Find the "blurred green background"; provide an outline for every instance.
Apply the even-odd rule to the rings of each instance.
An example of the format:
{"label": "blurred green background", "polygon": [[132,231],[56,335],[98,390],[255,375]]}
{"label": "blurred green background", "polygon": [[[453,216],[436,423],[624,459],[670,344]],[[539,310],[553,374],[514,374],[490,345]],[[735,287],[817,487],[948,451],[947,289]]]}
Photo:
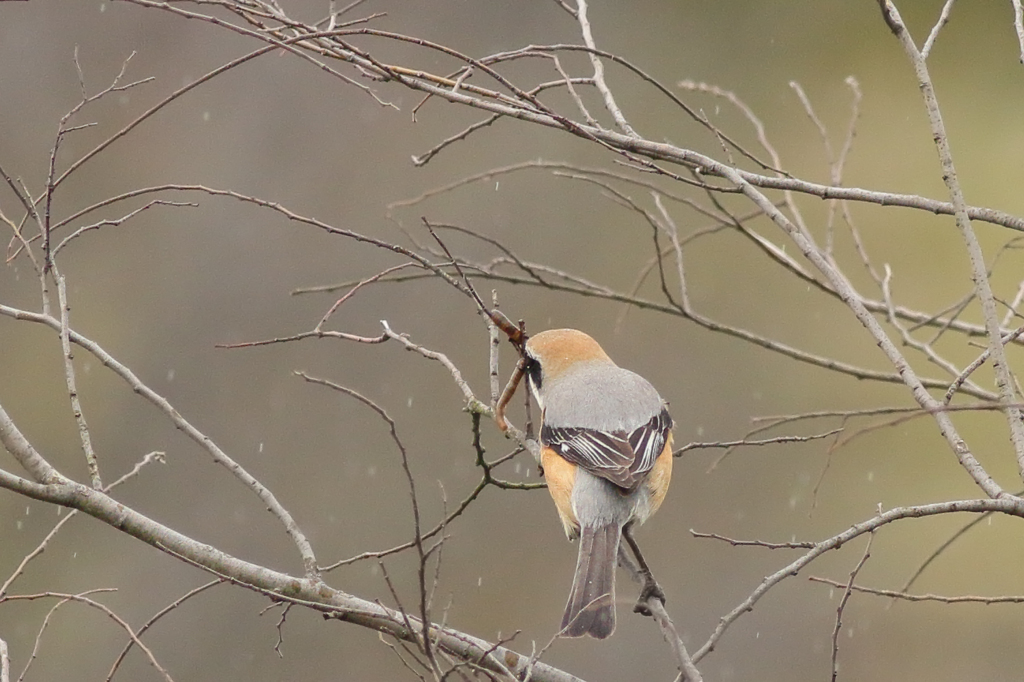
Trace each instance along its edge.
{"label": "blurred green background", "polygon": [[[431,526],[479,480],[461,395],[444,369],[391,343],[374,347],[324,339],[234,351],[214,347],[310,330],[338,295],[291,296],[295,288],[360,279],[399,262],[395,256],[227,199],[190,195],[199,208],[153,207],[126,224],[86,234],[62,254],[75,327],[105,347],[276,493],[310,537],[322,564],[407,541],[413,531],[407,487],[385,425],[363,406],[292,375],[301,369],[356,389],[390,411],[410,452],[426,523]],[[387,215],[388,204],[494,167],[537,158],[612,167],[616,157],[579,140],[506,119],[449,148],[421,169],[409,161],[482,114],[434,100],[410,115],[421,95],[390,86],[374,86],[392,110],[291,55],[275,52],[243,65],[180,98],[81,169],[58,190],[53,211],[62,217],[113,194],[162,183],[201,184],[275,200],[301,214],[384,239],[404,241],[399,225],[427,241],[419,217],[463,225],[503,241],[521,256],[626,290],[651,255],[650,227],[588,185],[534,170],[476,183]],[[830,178],[822,142],[788,83],[800,82],[839,149],[850,113],[849,75],[865,95],[844,185],[946,198],[914,73],[873,2],[596,2],[590,13],[598,46],[625,57],[668,85],[690,78],[733,90],[759,114],[789,173],[822,183]],[[834,455],[815,502],[812,493],[826,460],[826,442],[739,450],[709,471],[719,451],[692,451],[679,460],[669,500],[638,537],[669,598],[668,609],[691,648],[701,646],[722,616],[797,554],[694,539],[689,529],[774,541],[823,539],[884,508],[980,495],[927,418],[866,435]],[[65,167],[177,88],[258,45],[223,29],[123,2],[0,2],[0,166],[40,193],[59,120],[81,98],[73,57],[76,46],[89,93],[106,86],[133,51],[126,78],[156,81],[92,104],[75,121],[97,124],[64,140],[57,167]],[[649,377],[672,406],[678,442],[740,439],[757,416],[910,404],[904,390],[834,375],[673,318],[536,289],[498,285],[504,310],[536,330],[570,325],[592,333],[619,363]],[[85,352],[76,352],[79,388],[106,479],[112,480],[153,449],[168,453],[116,496],[150,517],[239,557],[298,574],[301,562],[280,527],[253,495]],[[448,624],[487,639],[518,633],[510,646],[526,653],[547,643],[557,626],[576,561],[546,493],[488,490],[449,529],[436,601]],[[146,640],[176,680],[394,679],[410,675],[374,633],[293,609],[284,628],[283,660],[274,650],[279,613],[253,592],[220,586],[163,619]],[[1024,80],[1009,2],[958,4],[929,61],[968,202],[1022,214]],[[908,604],[855,594],[844,612],[840,679],[901,680],[1020,679],[1024,630],[1020,606]],[[877,369],[888,369],[878,349],[844,307],[794,281],[735,233],[698,241],[686,255],[691,299],[703,313],[804,349]],[[732,628],[700,666],[707,680],[827,679],[838,594],[807,575],[846,579],[864,549],[861,540],[777,586]],[[20,593],[119,587],[101,599],[135,625],[209,577],[88,518],[77,518],[13,586]],[[531,44],[580,42],[578,25],[552,1],[367,2],[355,13],[387,12],[374,26],[435,41],[478,57]],[[0,317],[0,401],[39,450],[67,475],[88,479],[63,379],[59,340],[50,330]],[[487,333],[467,300],[438,281],[369,287],[343,306],[331,328],[375,336],[380,320],[454,360],[481,398],[487,395]],[[858,204],[852,210],[876,266],[892,265],[894,296],[906,305],[936,312],[970,290],[968,264],[952,218]],[[995,517],[955,544],[919,581],[916,592],[995,595],[1024,593],[1019,522]],[[653,624],[629,613],[636,590],[620,572],[620,627],[610,641],[558,641],[544,659],[588,679],[673,679],[673,659]],[[69,603],[50,621],[29,680],[102,679],[124,641],[123,633],[96,612]],[[897,523],[878,534],[859,583],[894,590],[966,517]],[[625,113],[642,135],[723,157],[717,142],[623,70],[608,66],[608,78]],[[0,582],[58,519],[54,509],[0,492]],[[1004,422],[992,414],[957,421],[977,455],[1006,489],[1020,488]],[[0,638],[7,640],[16,672],[24,666],[51,601],[0,606]],[[0,269],[0,303],[37,310],[39,284],[23,258]],[[359,596],[394,604],[375,561],[334,571],[328,582]],[[419,48],[365,39],[353,42],[396,63],[448,74],[455,65]],[[684,99],[751,146],[750,127],[723,102],[687,93]],[[998,296],[1012,300],[1023,272],[1020,254],[1009,251],[993,277]],[[391,557],[386,565],[407,607],[416,602],[412,557]],[[922,42],[943,3],[900,3],[912,32]],[[866,295],[880,297],[844,237],[836,254]],[[557,77],[549,62],[514,62],[508,72],[526,85]],[[469,237],[449,236],[457,254],[487,260],[498,251]],[[156,679],[156,672],[134,651],[118,678]],[[326,2],[285,2],[289,14],[311,21],[326,13]],[[819,237],[828,205],[812,197],[799,205]],[[988,255],[1013,236],[1004,228],[978,224]],[[537,480],[525,454],[502,470],[510,480]],[[952,337],[941,348],[964,364],[979,351]],[[673,208],[683,234],[708,224],[706,218]],[[484,439],[492,457],[510,448],[488,423]],[[833,419],[774,433],[814,433],[838,426]],[[21,210],[5,187],[0,206],[12,218]],[[756,229],[782,244],[782,234],[762,219]],[[579,56],[564,60],[577,73],[589,73]],[[921,373],[943,375],[914,355]],[[653,278],[641,293],[658,297]]]}

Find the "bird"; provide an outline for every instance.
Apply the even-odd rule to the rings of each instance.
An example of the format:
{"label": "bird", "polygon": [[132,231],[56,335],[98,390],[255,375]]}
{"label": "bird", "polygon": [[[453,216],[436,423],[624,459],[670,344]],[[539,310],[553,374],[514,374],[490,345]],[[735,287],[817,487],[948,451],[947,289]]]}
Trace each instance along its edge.
{"label": "bird", "polygon": [[[593,337],[574,329],[553,329],[529,336],[523,346],[519,370],[526,377],[531,392],[541,411],[540,463],[549,490],[568,539],[579,539],[578,557],[572,586],[561,624],[561,636],[607,638],[615,631],[615,572],[620,542],[624,538],[638,560],[645,582],[636,610],[647,614],[645,603],[652,594],[664,602],[664,593],[655,581],[632,536],[633,527],[643,523],[660,508],[668,490],[672,469],[672,420],[666,404],[652,384],[638,374],[616,365]],[[515,377],[509,384],[512,393],[520,379]],[[500,427],[505,420],[500,412],[495,414]],[[504,403],[512,395],[502,395]]]}

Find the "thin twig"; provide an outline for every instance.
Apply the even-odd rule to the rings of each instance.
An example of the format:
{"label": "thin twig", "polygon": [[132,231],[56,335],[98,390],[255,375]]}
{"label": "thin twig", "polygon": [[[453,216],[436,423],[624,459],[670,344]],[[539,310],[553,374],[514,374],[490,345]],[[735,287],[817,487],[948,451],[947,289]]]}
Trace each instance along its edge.
{"label": "thin twig", "polygon": [[939,17],[936,23],[933,27],[921,50],[921,55],[922,59],[927,60],[941,29],[948,23],[954,0],[946,0]]}
{"label": "thin twig", "polygon": [[[932,552],[918,567],[908,578],[901,588],[899,592],[907,592],[916,581],[932,563],[960,538],[979,524],[992,516],[992,512],[987,512],[976,517],[953,533]],[[1024,493],[1016,493],[1019,495]]]}
{"label": "thin twig", "polygon": [[771,549],[811,549],[815,547],[817,543],[811,542],[793,542],[775,543],[759,540],[740,540],[731,538],[715,533],[705,533],[690,529],[691,536],[698,538],[714,539],[726,542],[733,546],[753,546]]}
{"label": "thin twig", "polygon": [[839,638],[842,628],[842,616],[851,595],[856,578],[870,556],[871,547],[875,536],[875,530],[869,534],[863,555],[850,574],[837,608],[835,624],[832,634],[831,647],[831,663],[832,667],[831,676],[832,682],[836,682],[839,670],[838,658],[839,646]]}
{"label": "thin twig", "polygon": [[[937,602],[945,604],[958,604],[965,603],[990,605],[991,604],[1008,603],[1015,604],[1024,603],[1024,595],[1010,595],[987,597],[970,595],[956,596],[946,596],[928,593],[924,594],[912,594],[902,591],[873,588],[857,585],[850,585],[849,588],[853,591],[880,596],[888,597],[897,600],[913,602]],[[825,584],[835,587],[845,587],[848,585],[832,580],[814,576],[809,576],[809,581]]]}
{"label": "thin twig", "polygon": [[804,436],[781,436],[756,440],[744,439],[729,441],[705,442],[691,442],[674,451],[673,455],[677,457],[692,449],[726,449],[727,451],[714,461],[709,468],[714,469],[725,457],[728,453],[739,447],[752,446],[760,446],[784,443],[802,443],[826,438],[842,432],[844,428],[840,427],[826,432]]}
{"label": "thin twig", "polygon": [[[970,375],[986,362],[990,356],[990,348],[986,348],[979,356],[962,370],[956,377],[945,394],[943,402],[948,405],[957,391],[961,388]],[[1005,345],[1020,337],[1024,332],[1024,324],[1012,332],[1004,336],[1001,340],[1001,344]]]}
{"label": "thin twig", "polygon": [[78,392],[69,332],[69,318],[70,308],[64,276],[58,273],[51,260],[47,259],[53,270],[57,284],[60,313],[60,339],[64,364],[65,379],[73,414],[78,430],[92,485],[97,490],[103,489],[97,457],[92,445],[90,433],[81,404]]}
{"label": "thin twig", "polygon": [[[55,598],[60,600],[51,610],[46,619],[58,608],[65,603],[72,602],[82,603],[103,613],[125,631],[134,644],[142,650],[150,664],[156,669],[167,682],[173,682],[172,678],[156,658],[152,651],[139,638],[137,633],[132,630],[131,626],[107,606],[92,599],[87,596],[98,592],[109,592],[116,591],[111,588],[103,588],[90,590],[77,594],[50,592],[22,595],[13,595],[2,598],[0,602],[45,599]],[[35,657],[35,651],[33,651],[33,660]],[[37,646],[39,640],[37,636]]]}
{"label": "thin twig", "polygon": [[[137,215],[155,206],[192,207],[198,207],[195,202],[177,202],[157,199],[150,202],[116,219],[106,219],[79,228],[60,242],[52,251],[52,256],[55,258],[61,250],[73,240],[87,232],[110,226],[115,227],[123,224]],[[52,231],[69,221],[65,220],[53,226]],[[113,203],[109,200],[103,203]]]}
{"label": "thin twig", "polygon": [[[162,609],[155,614],[137,631],[136,635],[140,637],[157,622],[164,616],[180,606],[181,604],[195,596],[211,588],[224,582],[222,579],[215,579],[191,590]],[[129,641],[122,650],[114,662],[109,672],[105,682],[111,681],[120,665],[131,649],[135,644],[135,639],[129,639]]]}
{"label": "thin twig", "polygon": [[412,342],[406,335],[395,333],[385,319],[380,321],[386,337],[396,340],[409,350],[417,353],[429,359],[440,362],[451,374],[456,386],[462,391],[470,411],[480,411],[490,415],[490,408],[478,400],[459,370],[445,354],[431,350]]}
{"label": "thin twig", "polygon": [[397,424],[384,409],[367,397],[352,389],[328,380],[311,376],[298,370],[294,373],[308,382],[325,386],[354,398],[371,409],[385,422],[389,429],[389,434],[400,455],[402,469],[408,484],[414,526],[413,545],[416,549],[419,560],[418,574],[420,599],[420,616],[423,626],[421,634],[421,643],[422,649],[434,672],[441,674],[431,646],[431,638],[429,630],[430,617],[427,599],[426,572],[427,555],[424,549],[419,506],[416,490],[415,479],[410,469],[407,450],[397,431]]}
{"label": "thin twig", "polygon": [[[901,324],[896,315],[892,295],[892,282],[893,274],[891,268],[887,262],[884,266],[884,275],[881,288],[884,300],[888,308],[888,318],[891,325],[899,331],[905,345],[915,349],[924,354],[932,363],[946,371],[951,376],[956,377],[959,372],[957,367],[951,362],[938,354],[930,342],[922,342],[913,337],[905,326]],[[962,378],[961,385],[968,380],[968,375],[961,374]],[[971,382],[974,388],[980,388]]]}
{"label": "thin twig", "polygon": [[411,267],[418,267],[417,263],[407,262],[387,268],[376,274],[368,278],[361,280],[352,287],[347,293],[337,300],[329,310],[323,315],[321,319],[312,331],[320,335],[323,326],[338,309],[343,304],[353,296],[363,287],[378,281],[395,272]]}
{"label": "thin twig", "polygon": [[588,9],[587,0],[576,0],[577,6],[576,18],[579,22],[584,42],[591,51],[587,53],[594,70],[593,76],[594,82],[604,101],[606,108],[612,116],[616,124],[624,133],[633,137],[639,137],[628,123],[617,104],[613,95],[604,78],[604,67],[600,59],[593,51],[596,47],[587,13]]}

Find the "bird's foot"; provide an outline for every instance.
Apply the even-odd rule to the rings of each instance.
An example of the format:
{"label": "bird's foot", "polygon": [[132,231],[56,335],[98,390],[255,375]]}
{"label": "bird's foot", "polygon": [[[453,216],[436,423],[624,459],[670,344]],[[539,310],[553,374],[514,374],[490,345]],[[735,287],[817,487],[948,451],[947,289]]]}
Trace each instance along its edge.
{"label": "bird's foot", "polygon": [[648,602],[652,597],[658,599],[663,606],[666,602],[666,595],[658,583],[652,577],[648,577],[641,591],[639,598],[634,608],[634,612],[646,616],[653,616],[648,604]]}

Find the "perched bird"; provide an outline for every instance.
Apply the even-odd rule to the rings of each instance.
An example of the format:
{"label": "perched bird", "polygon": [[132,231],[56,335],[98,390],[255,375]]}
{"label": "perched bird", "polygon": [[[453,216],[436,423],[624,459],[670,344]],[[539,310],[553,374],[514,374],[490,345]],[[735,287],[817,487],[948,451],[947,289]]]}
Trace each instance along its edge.
{"label": "perched bird", "polygon": [[[638,559],[646,579],[637,610],[652,595],[665,599],[630,533],[634,525],[644,523],[662,504],[669,486],[672,467],[672,420],[661,397],[648,380],[615,364],[593,338],[575,329],[556,329],[533,335],[526,342],[520,367],[541,410],[541,463],[547,483],[568,538],[580,540],[576,571],[561,625],[563,636],[607,638],[615,629],[615,575],[620,539],[624,537]],[[499,411],[498,426],[505,422]]]}

